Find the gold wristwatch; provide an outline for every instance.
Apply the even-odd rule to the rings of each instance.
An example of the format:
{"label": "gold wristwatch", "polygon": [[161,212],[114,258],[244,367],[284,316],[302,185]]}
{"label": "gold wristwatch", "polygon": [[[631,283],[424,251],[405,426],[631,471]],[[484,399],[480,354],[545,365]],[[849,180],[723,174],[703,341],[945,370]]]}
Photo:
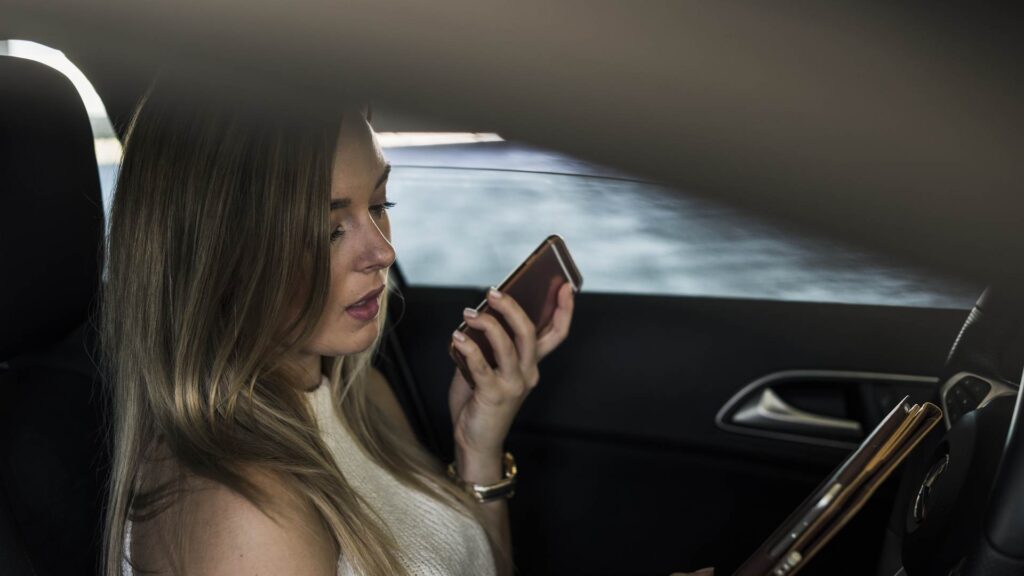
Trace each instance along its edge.
{"label": "gold wristwatch", "polygon": [[510,452],[506,452],[503,459],[504,469],[504,478],[496,483],[488,485],[482,485],[465,482],[458,474],[454,461],[447,466],[447,474],[450,479],[473,496],[478,502],[483,503],[502,498],[511,498],[514,494],[517,471],[515,460]]}

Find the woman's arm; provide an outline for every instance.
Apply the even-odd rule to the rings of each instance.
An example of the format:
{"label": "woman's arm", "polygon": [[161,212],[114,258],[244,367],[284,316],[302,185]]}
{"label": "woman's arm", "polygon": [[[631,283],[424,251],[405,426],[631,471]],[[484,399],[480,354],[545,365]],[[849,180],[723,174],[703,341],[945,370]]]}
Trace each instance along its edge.
{"label": "woman's arm", "polygon": [[[493,484],[503,477],[503,447],[510,427],[523,401],[540,380],[538,362],[561,344],[568,335],[574,310],[574,292],[568,282],[558,290],[558,305],[549,324],[538,333],[532,321],[514,299],[493,289],[487,292],[491,313],[480,313],[468,308],[464,311],[464,320],[470,327],[483,331],[495,354],[497,366],[490,365],[475,342],[456,330],[452,343],[463,355],[476,383],[475,387],[470,385],[460,370],[455,371],[449,391],[449,406],[452,418],[458,474],[463,481],[475,484]],[[485,528],[506,552],[512,552],[507,503],[499,501],[482,504],[487,519]],[[379,372],[372,372],[371,385],[380,406],[412,435],[412,431],[387,382]],[[510,554],[496,555],[498,574],[504,576],[514,573]],[[493,314],[501,315],[513,331],[509,334]]]}
{"label": "woman's arm", "polygon": [[[490,311],[483,314],[467,307],[463,316],[467,325],[484,333],[494,353],[497,366],[491,366],[476,343],[457,330],[452,334],[452,344],[466,358],[466,368],[472,375],[476,386],[471,386],[462,370],[456,370],[449,391],[449,406],[452,418],[458,473],[463,481],[475,484],[493,484],[503,477],[502,457],[506,438],[514,419],[526,397],[538,384],[540,377],[538,362],[561,344],[568,335],[574,310],[574,292],[567,282],[559,289],[556,308],[550,322],[537,333],[537,328],[515,299],[492,288],[487,295]],[[494,523],[495,537],[510,551],[507,505],[504,501],[482,504]],[[501,574],[511,574],[514,567],[510,558],[503,558],[498,569]],[[502,316],[510,329],[508,333],[496,316]]]}
{"label": "woman's arm", "polygon": [[176,557],[181,558],[180,573],[200,575],[252,576],[259,574],[289,574],[305,576],[334,576],[337,572],[339,551],[311,504],[299,501],[286,490],[283,484],[267,475],[256,474],[253,479],[277,505],[273,519],[251,502],[236,492],[219,483],[204,480],[178,504],[180,508],[174,517],[184,522],[184,551]]}
{"label": "woman's arm", "polygon": [[[389,421],[411,442],[419,442],[391,387],[382,373],[371,367],[367,382],[369,399],[387,416]],[[463,454],[457,454],[457,464],[464,480],[479,484],[492,484],[503,478],[503,466],[500,454],[493,458],[479,458]],[[484,512],[485,530],[495,538],[505,551],[511,551],[511,540],[507,501],[503,499],[481,505]],[[512,575],[511,558],[496,558],[498,576]]]}
{"label": "woman's arm", "polygon": [[[496,556],[498,576],[510,576],[514,573],[511,555],[512,548],[507,499],[501,498],[480,504],[484,513],[485,528],[499,544],[506,554]],[[456,447],[456,465],[459,471],[459,475],[464,481],[475,484],[489,485],[500,481],[504,476],[502,454],[486,456],[473,456]]]}

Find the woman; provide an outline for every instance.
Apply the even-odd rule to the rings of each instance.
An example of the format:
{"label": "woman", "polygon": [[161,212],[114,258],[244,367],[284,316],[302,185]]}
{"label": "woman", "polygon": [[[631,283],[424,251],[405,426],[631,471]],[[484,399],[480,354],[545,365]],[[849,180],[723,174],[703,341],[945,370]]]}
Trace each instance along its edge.
{"label": "woman", "polygon": [[390,243],[387,191],[388,168],[363,109],[349,109],[334,117],[211,100],[185,101],[180,94],[157,90],[146,96],[131,125],[112,209],[102,329],[114,406],[114,460],[105,535],[104,572],[109,576],[135,571],[159,574],[512,574],[507,507],[503,498],[480,503],[468,495],[467,484],[489,485],[503,478],[503,442],[517,410],[539,380],[537,363],[567,337],[575,303],[569,285],[560,290],[554,320],[539,334],[513,298],[490,292],[489,303],[514,329],[511,338],[493,316],[465,313],[466,324],[484,331],[497,353],[498,367],[492,370],[472,341],[453,335],[453,343],[467,358],[477,386],[473,390],[456,370],[448,392],[456,445],[455,482],[419,444],[383,376],[368,364],[380,340],[395,253]]}

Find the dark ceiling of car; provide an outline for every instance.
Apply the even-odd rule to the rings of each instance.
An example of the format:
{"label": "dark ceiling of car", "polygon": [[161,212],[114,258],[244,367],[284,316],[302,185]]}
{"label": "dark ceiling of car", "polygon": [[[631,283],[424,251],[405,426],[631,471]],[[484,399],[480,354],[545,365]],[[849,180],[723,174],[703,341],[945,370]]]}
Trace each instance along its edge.
{"label": "dark ceiling of car", "polygon": [[992,280],[1016,269],[1015,256],[1024,253],[1024,229],[1016,221],[1024,213],[1019,140],[1024,131],[1017,18],[987,6],[969,14],[964,7],[934,3],[912,9],[880,3],[646,2],[586,1],[491,3],[462,0],[424,2],[221,0],[206,2],[112,0],[108,2],[8,0],[0,4],[0,38],[30,39],[64,50],[94,82],[116,123],[123,121],[155,70],[192,75],[240,94],[275,94],[303,106],[332,106],[347,95],[369,96],[397,109],[521,139],[657,178],[811,231],[855,242],[907,262],[975,280]]}

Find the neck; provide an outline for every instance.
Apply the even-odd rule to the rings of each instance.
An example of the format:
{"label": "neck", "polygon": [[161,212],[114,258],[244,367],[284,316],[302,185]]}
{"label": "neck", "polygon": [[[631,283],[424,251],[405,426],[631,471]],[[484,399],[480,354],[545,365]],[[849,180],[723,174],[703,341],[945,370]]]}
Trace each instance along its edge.
{"label": "neck", "polygon": [[299,354],[296,359],[296,364],[300,369],[303,384],[300,388],[305,391],[313,391],[321,384],[322,376],[322,356],[315,354]]}

